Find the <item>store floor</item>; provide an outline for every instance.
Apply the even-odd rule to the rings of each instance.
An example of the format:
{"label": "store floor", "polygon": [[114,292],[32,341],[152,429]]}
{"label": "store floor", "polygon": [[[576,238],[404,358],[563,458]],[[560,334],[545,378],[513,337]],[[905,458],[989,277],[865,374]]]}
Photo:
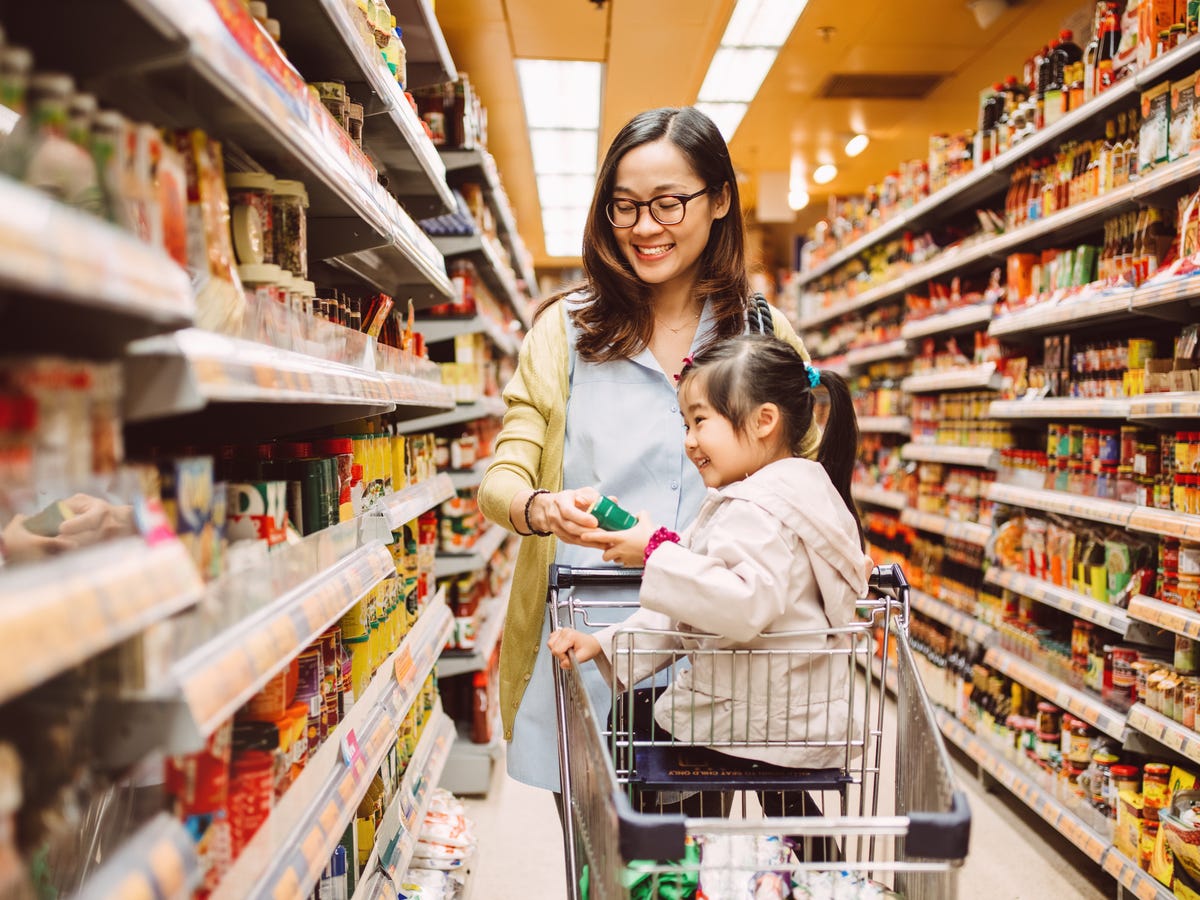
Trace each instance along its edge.
{"label": "store floor", "polygon": [[[971,852],[959,876],[959,896],[973,900],[1094,900],[1116,896],[1116,883],[1001,786],[990,794],[976,778],[973,764],[953,752],[958,780],[968,796],[972,813]],[[468,896],[473,900],[549,900],[566,896],[561,831],[550,793],[528,787],[507,777],[501,758],[493,775],[491,792],[487,798],[467,798],[468,814],[475,820],[480,847]],[[890,784],[881,786],[884,797],[891,788]],[[884,727],[894,727],[894,716]]]}

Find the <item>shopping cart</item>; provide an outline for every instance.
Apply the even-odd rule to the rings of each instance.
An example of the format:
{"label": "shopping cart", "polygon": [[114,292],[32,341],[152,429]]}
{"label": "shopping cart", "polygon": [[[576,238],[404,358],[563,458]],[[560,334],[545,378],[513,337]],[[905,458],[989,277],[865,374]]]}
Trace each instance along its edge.
{"label": "shopping cart", "polygon": [[[967,853],[970,815],[965,797],[955,785],[947,753],[907,643],[908,585],[899,566],[876,567],[871,577],[872,597],[860,601],[860,620],[841,628],[763,636],[765,649],[696,649],[697,640],[715,637],[696,633],[620,629],[614,639],[613,668],[621,683],[634,685],[639,673],[656,670],[660,687],[612,693],[610,710],[598,710],[589,697],[579,667],[555,668],[567,874],[572,900],[610,900],[695,897],[697,883],[707,898],[788,896],[821,896],[837,882],[837,896],[888,896],[881,888],[921,900],[957,897],[957,870]],[[708,685],[758,695],[769,711],[789,711],[800,702],[810,710],[804,728],[776,730],[750,727],[746,716],[713,717],[709,708],[673,709],[669,722],[685,721],[686,728],[663,729],[649,712],[651,693],[670,709],[676,697],[662,694],[663,673],[678,683],[685,678],[692,694]],[[641,570],[551,567],[548,600],[555,627],[593,627],[608,609],[632,604],[585,598],[590,588],[638,585]],[[894,658],[898,716],[894,735],[886,734],[882,660]],[[797,769],[745,759],[743,755],[771,759],[797,750],[820,763],[820,768]],[[885,799],[880,792],[881,775],[895,783]],[[826,687],[849,684],[840,697]]]}

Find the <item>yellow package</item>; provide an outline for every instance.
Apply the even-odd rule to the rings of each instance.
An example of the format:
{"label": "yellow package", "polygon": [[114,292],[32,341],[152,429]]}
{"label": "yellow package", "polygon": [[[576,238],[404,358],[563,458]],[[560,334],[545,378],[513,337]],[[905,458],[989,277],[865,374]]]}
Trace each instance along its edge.
{"label": "yellow package", "polygon": [[1142,817],[1143,799],[1141,794],[1133,791],[1122,791],[1119,796],[1116,824],[1114,834],[1114,844],[1118,850],[1131,859],[1137,860],[1139,846],[1141,841],[1143,821]]}

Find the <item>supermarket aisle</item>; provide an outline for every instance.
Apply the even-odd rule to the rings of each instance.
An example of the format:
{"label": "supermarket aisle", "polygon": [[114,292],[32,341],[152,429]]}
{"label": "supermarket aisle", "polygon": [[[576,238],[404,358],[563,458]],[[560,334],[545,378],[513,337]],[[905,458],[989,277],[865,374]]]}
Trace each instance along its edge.
{"label": "supermarket aisle", "polygon": [[[966,765],[956,765],[959,780],[969,797],[973,818],[971,852],[960,874],[959,895],[976,900],[1102,900],[1115,895],[1116,883],[1001,788],[989,795]],[[475,864],[472,897],[493,900],[544,900],[566,896],[560,831],[552,800],[546,792],[527,787],[506,777],[502,759],[494,772],[491,794],[486,798],[467,798],[468,815],[476,822],[480,851]],[[884,793],[892,786],[882,785]]]}

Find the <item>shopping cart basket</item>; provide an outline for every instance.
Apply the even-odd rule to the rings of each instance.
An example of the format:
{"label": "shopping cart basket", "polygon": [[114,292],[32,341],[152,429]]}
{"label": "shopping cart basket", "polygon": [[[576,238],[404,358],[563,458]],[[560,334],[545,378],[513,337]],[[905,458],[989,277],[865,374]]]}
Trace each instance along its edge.
{"label": "shopping cart basket", "polygon": [[[611,710],[595,709],[575,661],[566,671],[555,665],[567,873],[572,899],[609,900],[694,896],[698,885],[708,898],[779,895],[822,896],[837,883],[838,896],[901,896],[924,899],[956,898],[957,870],[967,853],[970,817],[966,799],[955,785],[947,753],[907,643],[908,585],[899,566],[884,566],[871,573],[872,596],[860,602],[861,620],[841,628],[761,636],[754,649],[696,649],[697,640],[714,635],[621,628],[614,639],[614,682],[633,685],[639,673],[655,670],[698,691],[712,683],[779,709],[782,732],[750,727],[746,716],[725,716],[719,724],[706,710],[682,710],[686,728],[665,730],[637,708],[650,709],[646,689],[612,693]],[[586,598],[589,588],[638,585],[641,570],[551,566],[548,599],[555,627],[589,628],[596,624],[593,611],[634,604]],[[895,659],[897,711],[894,735],[886,728],[882,660]],[[770,757],[798,749],[821,763],[819,768],[795,769],[740,757]],[[788,711],[801,702],[809,709],[804,728],[790,729]],[[880,795],[881,775],[895,787]],[[850,685],[840,697],[828,687]],[[770,880],[777,890],[757,893]]]}

